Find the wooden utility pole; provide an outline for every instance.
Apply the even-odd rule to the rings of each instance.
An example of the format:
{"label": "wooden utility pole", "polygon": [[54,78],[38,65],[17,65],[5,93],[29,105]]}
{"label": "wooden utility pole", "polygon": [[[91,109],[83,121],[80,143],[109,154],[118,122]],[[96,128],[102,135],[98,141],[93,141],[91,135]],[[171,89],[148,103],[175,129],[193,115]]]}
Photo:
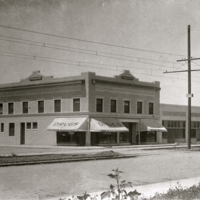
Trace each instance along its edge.
{"label": "wooden utility pole", "polygon": [[187,133],[188,133],[187,137],[188,135],[187,146],[188,144],[188,149],[191,149],[191,99],[193,95],[192,93],[191,95],[191,71],[200,71],[200,70],[191,70],[191,60],[199,60],[200,58],[191,58],[191,50],[190,33],[190,25],[188,25],[188,57],[187,59],[177,60],[177,62],[186,61],[188,61],[188,70],[179,71],[163,72],[166,73],[173,73],[184,72],[188,72],[188,95],[187,93],[188,101],[188,121],[187,119],[188,123],[187,126],[188,130]]}
{"label": "wooden utility pole", "polygon": [[191,59],[190,61],[191,57],[191,49],[190,34],[190,25],[188,25],[188,140],[187,145],[188,143],[188,149],[191,149],[191,96],[192,98],[191,89]]}

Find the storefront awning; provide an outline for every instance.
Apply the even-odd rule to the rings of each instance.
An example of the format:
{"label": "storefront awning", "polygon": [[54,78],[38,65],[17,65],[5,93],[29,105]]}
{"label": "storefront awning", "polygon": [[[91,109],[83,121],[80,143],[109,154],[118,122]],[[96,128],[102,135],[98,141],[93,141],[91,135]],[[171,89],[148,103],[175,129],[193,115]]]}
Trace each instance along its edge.
{"label": "storefront awning", "polygon": [[140,124],[140,131],[154,131],[167,132],[167,129],[164,127],[162,125],[158,120],[152,119],[141,119]]}
{"label": "storefront awning", "polygon": [[80,131],[86,131],[86,122],[87,118],[86,117],[84,118],[55,118],[51,124],[47,127],[47,130],[60,131],[67,131],[71,132]]}
{"label": "storefront awning", "polygon": [[99,119],[91,119],[90,126],[90,131],[93,132],[128,132],[129,130],[117,119],[101,118],[97,118]]}

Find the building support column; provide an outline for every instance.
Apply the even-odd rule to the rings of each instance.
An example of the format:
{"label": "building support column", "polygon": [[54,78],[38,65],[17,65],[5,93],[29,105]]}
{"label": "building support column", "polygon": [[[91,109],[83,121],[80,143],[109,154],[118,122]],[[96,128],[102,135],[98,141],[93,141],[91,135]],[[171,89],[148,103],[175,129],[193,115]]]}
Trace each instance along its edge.
{"label": "building support column", "polygon": [[120,139],[119,136],[120,138],[120,133],[118,131],[117,134],[117,145],[121,144],[120,143]]}
{"label": "building support column", "polygon": [[156,140],[157,143],[162,144],[162,132],[157,131],[156,133],[157,141]]}
{"label": "building support column", "polygon": [[91,138],[90,125],[90,119],[88,116],[87,121],[87,126],[86,137],[85,146],[91,146]]}

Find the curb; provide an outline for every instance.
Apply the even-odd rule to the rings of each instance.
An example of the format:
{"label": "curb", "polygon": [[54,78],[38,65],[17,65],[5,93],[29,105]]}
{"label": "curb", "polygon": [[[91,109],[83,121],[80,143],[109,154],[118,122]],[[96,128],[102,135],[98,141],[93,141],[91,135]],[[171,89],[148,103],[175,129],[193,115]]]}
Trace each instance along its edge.
{"label": "curb", "polygon": [[10,163],[0,164],[0,167],[18,166],[28,165],[32,165],[47,164],[59,163],[76,162],[92,161],[95,160],[93,161],[100,160],[105,160],[120,159],[124,159],[137,157],[134,155],[128,155],[126,156],[113,156],[107,157],[109,156],[95,157],[96,158],[92,157],[90,159],[90,157],[74,159],[66,159],[54,160],[50,160],[44,161],[46,160],[41,161],[37,161],[33,162],[35,161],[28,162]]}

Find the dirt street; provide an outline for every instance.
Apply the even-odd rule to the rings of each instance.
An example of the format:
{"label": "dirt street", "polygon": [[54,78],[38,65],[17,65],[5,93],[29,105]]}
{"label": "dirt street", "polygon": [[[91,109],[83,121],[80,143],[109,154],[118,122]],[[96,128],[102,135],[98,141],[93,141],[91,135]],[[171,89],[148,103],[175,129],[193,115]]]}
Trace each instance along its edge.
{"label": "dirt street", "polygon": [[118,168],[124,172],[122,179],[132,182],[135,186],[139,185],[189,178],[200,177],[200,168],[199,170],[200,162],[200,152],[196,151],[159,150],[147,151],[136,151],[129,149],[124,150],[117,150],[123,153],[134,153],[139,156],[135,158],[112,160],[90,161],[85,162],[67,163],[36,165],[28,166],[6,167],[0,168],[0,195],[1,193],[0,199],[24,200],[43,199],[51,197],[59,197],[66,195],[77,193],[80,194],[86,191],[90,192],[106,190],[113,181],[107,175],[114,169]]}

